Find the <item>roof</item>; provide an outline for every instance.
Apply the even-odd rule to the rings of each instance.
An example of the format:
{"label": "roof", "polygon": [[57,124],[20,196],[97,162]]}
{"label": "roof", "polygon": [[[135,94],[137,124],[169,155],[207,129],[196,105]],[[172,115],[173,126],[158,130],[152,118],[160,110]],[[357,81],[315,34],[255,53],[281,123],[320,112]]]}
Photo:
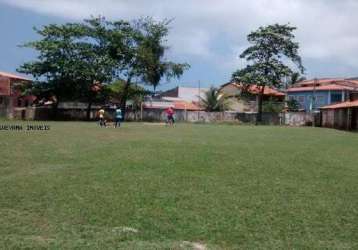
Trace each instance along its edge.
{"label": "roof", "polygon": [[194,103],[187,102],[181,101],[175,101],[174,104],[174,109],[181,110],[189,110],[196,111],[203,110],[200,106]]}
{"label": "roof", "polygon": [[10,73],[0,71],[0,77],[5,77],[9,78],[13,80],[29,81],[31,81],[30,79],[17,75]]}
{"label": "roof", "polygon": [[354,100],[356,101],[349,101],[336,104],[325,106],[320,108],[323,109],[336,109],[345,108],[358,107],[358,100]]}
{"label": "roof", "polygon": [[316,79],[306,80],[299,82],[294,85],[294,87],[308,87],[312,85],[320,86],[327,85],[341,85],[354,87],[358,87],[358,80],[356,79],[335,78],[334,78],[325,78],[321,79]]}
{"label": "roof", "polygon": [[[281,97],[285,96],[285,94],[275,89],[268,86],[265,86],[264,93],[264,95],[269,96],[281,96]],[[257,85],[253,84],[248,86],[248,92],[252,94],[259,94],[261,90],[261,88]],[[232,85],[238,88],[242,88],[243,84],[240,83],[230,82],[221,86],[221,88],[226,87],[224,86]]]}
{"label": "roof", "polygon": [[172,102],[162,101],[148,101],[143,103],[143,107],[145,108],[158,109],[166,109],[170,107],[177,110],[190,110],[195,111],[202,110],[202,108],[198,105],[196,103],[183,101],[176,101]]}
{"label": "roof", "polygon": [[333,90],[331,91],[349,90],[353,90],[356,88],[352,87],[343,85],[335,84],[331,84],[329,85],[325,85],[319,86],[313,87],[315,86],[303,87],[294,87],[287,89],[287,92],[299,92],[316,91],[326,91]]}

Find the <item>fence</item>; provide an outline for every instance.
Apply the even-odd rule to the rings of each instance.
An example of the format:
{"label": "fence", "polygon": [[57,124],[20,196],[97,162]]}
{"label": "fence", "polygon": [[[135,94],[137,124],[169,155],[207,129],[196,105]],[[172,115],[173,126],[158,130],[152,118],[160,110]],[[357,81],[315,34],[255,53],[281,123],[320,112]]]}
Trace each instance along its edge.
{"label": "fence", "polygon": [[343,108],[341,109],[325,109],[321,111],[322,113],[322,126],[330,128],[342,129],[347,130],[357,130],[358,128],[358,108]]}
{"label": "fence", "polygon": [[[205,123],[224,122],[256,123],[257,113],[216,112],[194,111],[177,110],[175,113],[175,119],[179,122],[201,122]],[[286,113],[262,113],[262,124],[271,125],[305,126],[310,125],[320,126],[320,115],[316,114],[301,112],[290,112]],[[49,107],[29,107],[27,108],[15,108],[14,113],[14,119],[33,120],[52,120],[52,109]],[[126,112],[126,120],[132,121],[162,122],[166,120],[166,114],[164,110],[158,109],[144,109],[143,112],[136,112],[130,111]],[[84,108],[69,107],[67,108],[63,107],[58,109],[57,114],[57,120],[86,120],[87,110]],[[110,109],[106,111],[106,116],[107,120],[112,120],[114,116],[114,109]],[[91,120],[97,119],[97,114],[98,108],[93,108],[90,113]]]}

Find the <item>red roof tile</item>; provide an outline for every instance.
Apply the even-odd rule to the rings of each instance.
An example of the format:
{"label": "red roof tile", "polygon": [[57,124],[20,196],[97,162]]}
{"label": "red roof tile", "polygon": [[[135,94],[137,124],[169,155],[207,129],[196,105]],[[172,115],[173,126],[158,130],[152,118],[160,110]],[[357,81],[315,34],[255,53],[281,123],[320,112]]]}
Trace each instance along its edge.
{"label": "red roof tile", "polygon": [[315,89],[312,85],[312,87],[293,87],[288,89],[287,92],[294,92],[315,91],[320,91],[337,90],[354,90],[354,88],[352,87],[335,84],[330,84],[332,85],[328,85],[316,86]]}
{"label": "red roof tile", "polygon": [[341,85],[353,87],[358,87],[358,80],[351,79],[337,78],[325,78],[323,79],[319,79],[307,80],[296,83],[294,87],[309,87],[315,85],[323,86],[324,85]]}

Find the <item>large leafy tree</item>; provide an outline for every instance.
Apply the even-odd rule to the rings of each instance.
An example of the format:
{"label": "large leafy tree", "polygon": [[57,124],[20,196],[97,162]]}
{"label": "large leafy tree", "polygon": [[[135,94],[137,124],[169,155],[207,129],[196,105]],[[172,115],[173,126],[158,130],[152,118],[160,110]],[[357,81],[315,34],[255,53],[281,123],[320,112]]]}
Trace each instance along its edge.
{"label": "large leafy tree", "polygon": [[139,79],[148,84],[152,85],[155,89],[159,84],[161,79],[164,77],[170,78],[175,77],[180,77],[188,66],[187,64],[178,64],[164,59],[164,55],[168,48],[164,45],[166,36],[168,35],[168,22],[164,21],[157,22],[150,18],[143,18],[130,23],[126,22],[115,22],[109,23],[109,49],[111,57],[118,62],[117,76],[125,81],[123,90],[120,99],[120,106],[123,112],[125,112],[126,104],[128,97],[130,87],[133,83],[134,78]]}
{"label": "large leafy tree", "polygon": [[223,94],[216,88],[215,87],[211,87],[208,91],[206,91],[203,97],[200,97],[200,103],[201,105],[206,111],[211,112],[225,111],[228,107],[228,104],[227,97]]}
{"label": "large leafy tree", "polygon": [[[132,101],[132,106],[134,110],[138,110],[141,108],[141,104],[144,100],[144,97],[149,94],[150,94],[150,92],[140,85],[136,83],[132,83],[128,89],[128,100]],[[118,98],[122,96],[123,94],[124,89],[125,85],[125,81],[123,80],[118,80],[106,86],[107,91],[108,89],[109,96],[112,100],[116,102]]]}
{"label": "large leafy tree", "polygon": [[233,81],[248,85],[257,85],[260,90],[258,97],[258,108],[257,121],[259,124],[262,120],[262,112],[264,91],[266,86],[275,87],[280,87],[284,77],[292,76],[293,70],[289,65],[291,61],[302,74],[304,71],[302,64],[301,58],[298,53],[299,48],[299,44],[293,40],[295,37],[293,33],[296,28],[286,24],[286,25],[275,24],[264,27],[261,27],[257,30],[249,34],[247,38],[251,46],[244,50],[240,56],[248,61],[248,65],[243,69],[238,70],[232,74]]}
{"label": "large leafy tree", "polygon": [[98,35],[98,24],[102,21],[99,19],[88,20],[84,23],[70,23],[59,25],[53,24],[45,26],[41,29],[35,29],[40,36],[40,40],[25,44],[24,47],[34,48],[38,53],[36,60],[22,64],[17,71],[33,75],[37,81],[35,88],[40,89],[49,93],[54,96],[54,115],[56,116],[57,107],[60,101],[67,100],[84,99],[88,102],[87,117],[89,117],[91,106],[99,92],[101,83],[110,79],[113,65],[113,61],[107,56],[102,36]]}

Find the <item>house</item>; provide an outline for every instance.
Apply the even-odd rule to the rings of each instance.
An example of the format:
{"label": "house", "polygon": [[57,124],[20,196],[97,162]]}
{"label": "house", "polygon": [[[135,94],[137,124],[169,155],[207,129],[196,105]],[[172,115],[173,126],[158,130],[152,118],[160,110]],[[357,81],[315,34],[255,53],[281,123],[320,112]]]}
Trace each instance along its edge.
{"label": "house", "polygon": [[[256,85],[248,85],[246,88],[244,84],[233,82],[228,82],[220,87],[221,94],[222,93],[228,97],[231,111],[242,112],[257,112],[258,106],[258,97],[260,92],[260,88]],[[285,98],[285,94],[273,88],[266,86],[264,90],[263,101],[283,102]],[[244,92],[242,91],[246,91],[248,95],[244,98],[240,95]]]}
{"label": "house", "polygon": [[204,110],[197,103],[180,100],[175,100],[155,99],[148,99],[143,102],[142,107],[144,109],[155,109],[164,110],[170,107],[176,110],[191,111],[197,111]]}
{"label": "house", "polygon": [[200,106],[200,98],[203,98],[208,90],[208,88],[204,88],[182,87],[179,86],[172,89],[170,89],[161,93],[160,94],[157,99],[148,98],[143,104],[143,108],[150,109],[165,109],[171,107],[176,110],[198,111],[203,109]]}
{"label": "house", "polygon": [[21,76],[5,72],[0,72],[0,117],[13,118],[14,108],[23,107],[31,105],[36,98],[37,97],[31,96],[22,96],[19,87],[22,85],[27,84],[32,81]]}
{"label": "house", "polygon": [[200,101],[200,96],[202,99],[205,95],[205,93],[210,89],[206,88],[201,88],[185,87],[177,87],[163,92],[159,95],[161,99],[171,101],[183,101],[193,103],[199,103]]}
{"label": "house", "polygon": [[358,91],[352,91],[349,95],[349,100],[340,103],[324,106],[320,108],[321,114],[321,123],[323,127],[327,127],[340,129],[351,130],[358,130]]}
{"label": "house", "polygon": [[347,101],[349,99],[349,95],[354,92],[358,89],[358,80],[348,79],[341,79],[322,79],[308,80],[300,82],[296,84],[292,87],[287,90],[287,96],[289,100],[295,100],[299,103],[300,109],[307,111],[320,109],[318,108],[329,105]]}
{"label": "house", "polygon": [[349,130],[358,130],[358,100],[353,101],[348,101],[341,103],[325,106],[321,108],[322,126],[326,127]]}

